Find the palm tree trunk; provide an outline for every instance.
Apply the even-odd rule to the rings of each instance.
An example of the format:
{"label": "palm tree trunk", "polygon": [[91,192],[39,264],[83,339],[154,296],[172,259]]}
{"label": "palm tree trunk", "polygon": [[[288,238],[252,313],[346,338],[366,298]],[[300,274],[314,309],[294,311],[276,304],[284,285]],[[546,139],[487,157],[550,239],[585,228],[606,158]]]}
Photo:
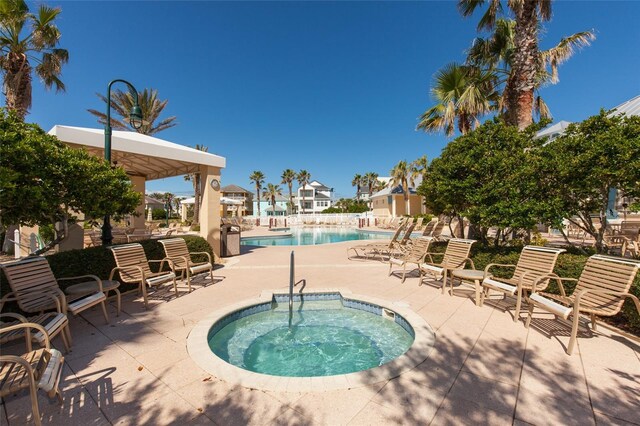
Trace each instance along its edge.
{"label": "palm tree trunk", "polygon": [[4,82],[6,107],[10,110],[13,110],[23,122],[31,105],[32,94],[31,87],[31,67],[26,55],[22,53],[19,54],[11,52],[8,56],[8,66],[5,71]]}
{"label": "palm tree trunk", "polygon": [[538,19],[536,6],[538,2],[530,1],[524,1],[521,6],[516,12],[516,21],[514,43],[515,47],[513,61],[512,70],[508,79],[506,89],[507,97],[506,101],[507,105],[506,120],[508,124],[517,126],[520,131],[532,123],[532,112],[538,64],[538,38],[537,33]]}
{"label": "palm tree trunk", "polygon": [[201,198],[200,173],[193,173],[194,196],[195,197],[194,204],[194,217],[192,223],[195,224],[199,224],[200,202]]}
{"label": "palm tree trunk", "polygon": [[260,226],[260,198],[261,200],[260,191],[260,186],[258,185],[256,185],[257,205],[257,209],[256,226]]}

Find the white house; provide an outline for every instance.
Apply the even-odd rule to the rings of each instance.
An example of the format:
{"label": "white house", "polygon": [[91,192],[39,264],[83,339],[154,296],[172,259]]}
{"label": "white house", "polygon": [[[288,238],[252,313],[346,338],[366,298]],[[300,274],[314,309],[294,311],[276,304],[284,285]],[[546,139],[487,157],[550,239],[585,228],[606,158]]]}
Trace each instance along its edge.
{"label": "white house", "polygon": [[318,181],[314,180],[307,185],[298,188],[296,200],[299,213],[319,213],[333,205],[333,188],[329,188]]}

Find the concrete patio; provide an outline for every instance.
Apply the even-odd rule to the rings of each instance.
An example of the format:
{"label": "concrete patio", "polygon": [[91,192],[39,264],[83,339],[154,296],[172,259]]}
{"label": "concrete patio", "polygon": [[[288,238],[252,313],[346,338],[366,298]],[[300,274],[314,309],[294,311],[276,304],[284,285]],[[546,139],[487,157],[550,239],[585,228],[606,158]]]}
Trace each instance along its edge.
{"label": "concrete patio", "polygon": [[[530,331],[524,328],[523,321],[513,322],[512,300],[490,300],[482,307],[475,306],[472,292],[457,291],[453,297],[440,292],[438,281],[419,285],[415,274],[402,283],[397,276],[387,276],[388,264],[375,261],[347,260],[346,249],[352,242],[316,246],[296,246],[296,279],[306,279],[306,289],[339,287],[392,302],[404,302],[429,323],[436,333],[436,343],[428,359],[416,368],[393,379],[354,389],[308,393],[263,391],[232,385],[199,369],[186,351],[186,338],[194,325],[214,310],[258,295],[265,289],[287,289],[290,247],[250,248],[215,271],[216,284],[203,287],[196,278],[193,293],[187,293],[186,283],[180,286],[181,296],[176,299],[172,291],[162,290],[150,296],[151,310],[145,311],[141,299],[134,294],[123,296],[123,312],[116,318],[114,301],[110,305],[111,323],[106,325],[99,309],[88,310],[80,317],[70,318],[73,347],[67,357],[61,385],[64,400],[62,407],[41,393],[39,400],[44,424],[77,425],[127,424],[136,425],[181,424],[243,425],[248,424],[450,424],[636,424],[640,423],[640,345],[599,326],[598,333],[583,332],[573,356],[565,355],[569,330],[544,313],[536,313]],[[4,400],[0,423],[14,425],[33,424],[27,392]],[[54,339],[54,346],[62,347],[61,341]]]}

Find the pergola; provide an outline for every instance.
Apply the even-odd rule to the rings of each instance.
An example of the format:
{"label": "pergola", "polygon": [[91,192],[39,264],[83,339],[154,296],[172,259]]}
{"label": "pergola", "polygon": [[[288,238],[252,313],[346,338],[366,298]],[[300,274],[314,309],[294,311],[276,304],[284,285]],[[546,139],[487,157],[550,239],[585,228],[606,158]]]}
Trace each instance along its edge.
{"label": "pergola", "polygon": [[[220,241],[220,199],[219,184],[221,171],[226,165],[226,158],[182,145],[134,132],[122,131],[113,131],[112,135],[111,156],[112,162],[119,167],[123,167],[131,179],[136,190],[144,195],[147,180],[151,180],[182,175],[190,173],[201,173],[202,193],[200,215],[201,235],[210,243],[214,251],[219,255]],[[56,125],[48,132],[73,148],[84,149],[97,156],[104,157],[104,129],[98,129]],[[136,211],[140,214],[134,218],[134,228],[144,228],[144,200]],[[217,185],[210,184],[215,180]]]}

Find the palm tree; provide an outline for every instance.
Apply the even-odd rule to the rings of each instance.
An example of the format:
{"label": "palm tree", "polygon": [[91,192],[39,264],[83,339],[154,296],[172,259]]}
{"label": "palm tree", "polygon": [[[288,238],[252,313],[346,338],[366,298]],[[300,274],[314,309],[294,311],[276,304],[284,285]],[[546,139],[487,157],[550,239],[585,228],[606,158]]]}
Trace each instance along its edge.
{"label": "palm tree", "polygon": [[426,132],[436,132],[444,130],[447,136],[451,136],[454,132],[457,122],[457,128],[460,133],[465,134],[479,124],[478,117],[495,110],[498,97],[495,89],[496,81],[495,74],[470,65],[462,65],[455,63],[450,63],[436,73],[434,85],[431,90],[432,97],[436,100],[436,104],[427,110],[420,116],[417,128]]}
{"label": "palm tree", "polygon": [[[497,19],[492,34],[487,38],[476,37],[467,53],[467,64],[491,70],[496,73],[499,87],[504,87],[510,75],[514,49],[515,28],[516,22],[510,19]],[[595,37],[592,32],[584,31],[564,38],[555,46],[540,53],[538,80],[534,91],[535,95],[532,115],[542,118],[552,118],[549,109],[538,92],[541,87],[548,84],[555,84],[559,81],[558,76],[558,65],[567,60],[581,47],[588,46]],[[506,110],[506,97],[507,91],[503,89],[499,104],[499,109],[503,114]]]}
{"label": "palm tree", "polygon": [[305,189],[306,185],[310,182],[311,176],[309,172],[305,170],[301,170],[297,175],[296,179],[301,187],[302,187],[302,213],[305,214]]}
{"label": "palm tree", "polygon": [[289,209],[289,214],[293,214],[294,207],[293,203],[292,192],[292,186],[293,182],[296,178],[296,174],[294,170],[290,169],[285,169],[281,176],[282,180],[281,183],[286,184],[288,188],[289,194],[289,203],[288,201]]}
{"label": "palm tree", "polygon": [[[111,105],[116,114],[122,117],[123,121],[111,117],[111,125],[114,130],[133,130],[139,133],[147,135],[152,135],[177,125],[175,116],[162,119],[160,122],[156,123],[156,121],[168,103],[168,100],[159,100],[157,89],[145,89],[138,93],[139,103],[144,119],[142,126],[137,130],[124,121],[129,116],[129,112],[134,104],[134,99],[130,91],[115,90],[111,95]],[[98,117],[98,122],[102,124],[106,124],[106,114],[102,112],[92,109],[88,109],[88,112]],[[107,103],[107,98],[99,93],[95,94],[104,102]]]}
{"label": "palm tree", "polygon": [[47,89],[55,86],[56,92],[65,91],[65,85],[60,79],[62,66],[68,62],[69,57],[68,50],[57,48],[61,34],[54,21],[60,12],[61,8],[52,8],[40,4],[37,15],[30,13],[27,4],[22,0],[0,0],[0,71],[3,75],[3,89],[7,108],[16,112],[17,116],[23,121],[32,103],[32,62],[37,64],[35,68],[35,73],[41,80]]}
{"label": "palm tree", "polygon": [[378,174],[374,172],[368,172],[364,175],[363,179],[368,188],[369,207],[371,208],[371,197],[376,185],[378,182]]}
{"label": "palm tree", "polygon": [[[186,174],[184,177],[185,181],[191,181],[193,185],[194,191],[194,213],[193,224],[199,224],[199,212],[201,193],[201,176],[199,172],[194,173]],[[208,152],[208,147],[202,145],[196,144],[194,149],[204,152]]]}
{"label": "palm tree", "polygon": [[354,177],[351,182],[352,186],[356,186],[357,190],[356,195],[356,199],[359,200],[361,187],[364,181],[364,177],[359,174],[355,174]]}
{"label": "palm tree", "polygon": [[[589,32],[582,33],[575,38],[570,37],[561,42],[558,49],[547,55],[541,55],[538,44],[538,31],[541,22],[551,20],[551,0],[514,0],[506,2],[516,20],[513,30],[513,50],[509,58],[510,69],[503,94],[505,109],[505,119],[508,124],[515,125],[521,130],[533,123],[532,112],[535,106],[534,91],[542,83],[540,77],[541,69],[548,65],[552,67],[552,81],[554,73],[557,78],[557,65],[569,57],[575,47],[587,45],[595,36]],[[493,30],[496,26],[499,15],[503,13],[501,0],[489,0],[487,9],[478,24],[478,30]],[[458,0],[458,8],[464,17],[472,15],[476,9],[484,4],[485,0]]]}
{"label": "palm tree", "polygon": [[260,171],[254,171],[249,177],[251,182],[255,183],[257,200],[257,217],[256,221],[259,226],[260,214],[260,209],[261,193],[262,185],[264,182],[264,174]]}
{"label": "palm tree", "polygon": [[410,177],[413,182],[417,182],[416,181],[419,176],[423,182],[426,177],[428,166],[428,160],[426,155],[424,155],[413,161],[410,165]]}
{"label": "palm tree", "polygon": [[410,214],[409,195],[409,184],[413,185],[413,181],[410,176],[410,168],[406,161],[402,160],[394,166],[390,173],[391,173],[392,186],[401,185],[405,204],[405,212],[408,216]]}
{"label": "palm tree", "polygon": [[268,183],[266,188],[263,193],[263,196],[271,202],[273,215],[275,216],[276,198],[276,196],[281,196],[282,194],[281,188],[277,185],[271,184],[273,183]]}

